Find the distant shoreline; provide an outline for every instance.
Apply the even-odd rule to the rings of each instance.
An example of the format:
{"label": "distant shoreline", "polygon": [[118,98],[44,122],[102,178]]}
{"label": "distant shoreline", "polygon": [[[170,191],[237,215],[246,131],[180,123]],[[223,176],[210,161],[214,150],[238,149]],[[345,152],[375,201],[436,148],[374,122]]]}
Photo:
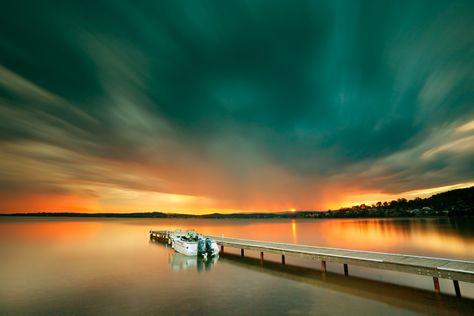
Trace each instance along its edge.
{"label": "distant shoreline", "polygon": [[330,215],[325,212],[310,212],[280,213],[236,214],[207,214],[203,215],[154,213],[94,213],[49,213],[42,212],[38,213],[18,213],[0,214],[0,217],[30,217],[53,218],[65,217],[72,218],[133,218],[137,219],[141,218],[158,219],[345,219],[350,218],[357,219],[361,219],[408,218],[441,218],[464,217],[474,217],[474,214],[465,215],[433,214],[426,214],[412,215],[406,214],[398,216],[393,216],[389,215],[383,216],[347,216],[336,214]]}
{"label": "distant shoreline", "polygon": [[416,198],[412,200],[400,199],[389,202],[377,202],[376,204],[368,205],[363,204],[337,210],[320,211],[308,210],[303,210],[292,212],[274,212],[264,213],[260,212],[252,213],[232,213],[228,214],[216,213],[199,215],[189,214],[157,212],[109,213],[86,213],[64,212],[33,212],[29,213],[23,212],[0,214],[0,216],[19,216],[42,217],[76,217],[99,218],[210,218],[217,219],[240,218],[244,219],[275,218],[409,218],[432,217],[474,217],[474,187],[458,189],[436,194],[426,199]]}

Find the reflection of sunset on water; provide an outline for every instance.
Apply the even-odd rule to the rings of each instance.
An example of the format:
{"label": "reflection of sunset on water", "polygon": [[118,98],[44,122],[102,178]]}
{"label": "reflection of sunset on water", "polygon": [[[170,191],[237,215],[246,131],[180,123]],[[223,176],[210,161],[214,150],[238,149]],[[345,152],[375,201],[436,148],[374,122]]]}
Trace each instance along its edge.
{"label": "reflection of sunset on water", "polygon": [[46,240],[58,243],[71,241],[80,242],[96,239],[101,235],[99,243],[109,243],[107,236],[114,234],[114,241],[120,240],[120,244],[124,247],[132,246],[134,241],[121,233],[122,225],[126,225],[135,231],[145,233],[151,228],[159,230],[194,229],[203,234],[244,238],[267,241],[275,241],[343,248],[424,255],[457,258],[474,259],[474,234],[463,235],[457,222],[452,223],[447,220],[425,219],[399,219],[395,220],[383,219],[347,219],[313,220],[284,219],[272,220],[253,220],[241,219],[237,220],[187,219],[57,219],[53,220],[4,221],[0,223],[0,237],[5,240],[9,238],[19,238],[32,241],[39,240]]}
{"label": "reflection of sunset on water", "polygon": [[33,220],[32,221],[16,223],[17,222],[5,222],[1,223],[0,236],[2,239],[6,239],[10,237],[17,237],[29,240],[53,240],[57,241],[66,240],[82,240],[94,238],[104,223],[97,221],[76,221],[48,220],[49,221],[41,220],[37,221]]}
{"label": "reflection of sunset on water", "polygon": [[[19,297],[27,299],[44,290],[44,284],[48,284],[48,293],[57,293],[58,298],[72,282],[78,288],[90,286],[94,288],[128,278],[124,284],[136,284],[137,273],[145,274],[139,282],[148,282],[151,275],[157,279],[153,282],[175,284],[175,279],[184,274],[188,278],[191,272],[206,271],[217,274],[226,265],[226,261],[213,266],[212,270],[203,262],[176,257],[171,262],[169,256],[175,254],[171,248],[152,243],[149,239],[149,230],[194,229],[202,234],[321,246],[430,256],[474,260],[474,237],[469,220],[458,221],[445,219],[327,219],[314,220],[304,219],[142,219],[94,218],[36,218],[8,217],[0,220],[0,254],[4,254],[0,271],[2,278],[1,294],[12,298]],[[368,277],[380,278],[403,285],[398,276],[371,271]],[[301,262],[295,257],[287,257],[287,263],[315,267],[314,261]],[[474,289],[463,286],[463,294],[474,298]],[[424,288],[426,280],[408,282]],[[258,253],[246,250],[246,257],[258,257]],[[280,259],[266,254],[265,258],[271,261]],[[238,249],[228,249],[229,253],[238,253]],[[177,268],[181,273],[168,273]]]}
{"label": "reflection of sunset on water", "polygon": [[296,227],[296,221],[294,218],[291,222],[292,238],[293,243],[297,243],[298,241]]}
{"label": "reflection of sunset on water", "polygon": [[453,257],[466,257],[473,256],[474,243],[474,238],[468,238],[463,236],[459,236],[455,231],[447,231],[439,229],[432,220],[421,221],[400,220],[400,221],[369,219],[371,220],[356,220],[326,221],[321,225],[321,229],[333,245],[339,247],[349,247],[355,249],[399,252],[403,253],[410,252],[420,254],[441,254]]}

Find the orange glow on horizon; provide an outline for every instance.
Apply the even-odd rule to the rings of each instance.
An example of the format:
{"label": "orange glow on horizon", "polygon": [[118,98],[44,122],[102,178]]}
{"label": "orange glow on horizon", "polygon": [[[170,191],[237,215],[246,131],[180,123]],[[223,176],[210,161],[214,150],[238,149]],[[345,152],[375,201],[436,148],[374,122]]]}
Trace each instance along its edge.
{"label": "orange glow on horizon", "polygon": [[97,194],[85,195],[68,193],[64,194],[12,194],[1,196],[3,209],[1,213],[65,212],[88,213],[108,213],[155,212],[193,214],[202,215],[202,214],[221,213],[225,214],[234,213],[277,212],[295,212],[300,209],[324,211],[328,209],[335,209],[363,204],[371,205],[379,201],[383,202],[400,198],[413,199],[417,197],[425,198],[437,193],[460,188],[474,186],[474,182],[470,182],[453,185],[426,189],[409,191],[397,194],[389,194],[377,192],[365,192],[345,193],[333,188],[333,195],[328,191],[323,194],[323,198],[308,205],[304,200],[294,206],[283,205],[278,201],[269,202],[263,198],[248,202],[246,207],[241,207],[238,202],[224,201],[203,196],[130,190],[124,189],[95,187]]}

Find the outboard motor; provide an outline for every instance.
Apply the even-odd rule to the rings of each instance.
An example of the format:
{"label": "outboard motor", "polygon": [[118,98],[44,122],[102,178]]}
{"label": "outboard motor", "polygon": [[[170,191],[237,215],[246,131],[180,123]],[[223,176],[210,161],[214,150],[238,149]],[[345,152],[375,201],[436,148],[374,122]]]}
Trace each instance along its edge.
{"label": "outboard motor", "polygon": [[203,238],[199,238],[198,240],[197,251],[198,255],[200,256],[206,253],[206,247],[207,239],[206,242]]}
{"label": "outboard motor", "polygon": [[215,255],[214,254],[214,250],[212,246],[212,240],[210,238],[206,238],[205,242],[206,248],[207,253],[211,256]]}
{"label": "outboard motor", "polygon": [[212,248],[213,254],[214,256],[218,256],[219,254],[219,248],[218,244],[214,241],[212,243]]}

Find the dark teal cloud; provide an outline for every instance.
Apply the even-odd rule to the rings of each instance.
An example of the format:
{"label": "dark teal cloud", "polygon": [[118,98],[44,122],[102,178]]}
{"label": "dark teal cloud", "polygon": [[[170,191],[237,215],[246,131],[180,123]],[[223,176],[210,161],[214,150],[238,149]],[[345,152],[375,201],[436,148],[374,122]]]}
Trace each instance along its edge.
{"label": "dark teal cloud", "polygon": [[[308,181],[343,176],[364,178],[366,171],[376,165],[368,185],[392,192],[472,180],[474,173],[471,149],[451,147],[424,160],[419,158],[423,152],[469,136],[471,132],[456,133],[456,128],[474,119],[474,6],[472,1],[191,1],[69,1],[62,3],[51,1],[2,1],[0,13],[0,62],[4,81],[7,71],[60,99],[43,98],[17,82],[0,84],[0,98],[5,109],[1,114],[1,139],[6,142],[31,140],[70,149],[86,155],[162,165],[171,159],[159,149],[173,147],[173,155],[195,155],[200,159],[208,159],[229,169],[230,181],[237,177],[245,183],[247,174],[258,172],[253,151],[262,159]],[[191,151],[181,151],[172,145],[177,144]],[[38,130],[35,126],[52,127]]]}

